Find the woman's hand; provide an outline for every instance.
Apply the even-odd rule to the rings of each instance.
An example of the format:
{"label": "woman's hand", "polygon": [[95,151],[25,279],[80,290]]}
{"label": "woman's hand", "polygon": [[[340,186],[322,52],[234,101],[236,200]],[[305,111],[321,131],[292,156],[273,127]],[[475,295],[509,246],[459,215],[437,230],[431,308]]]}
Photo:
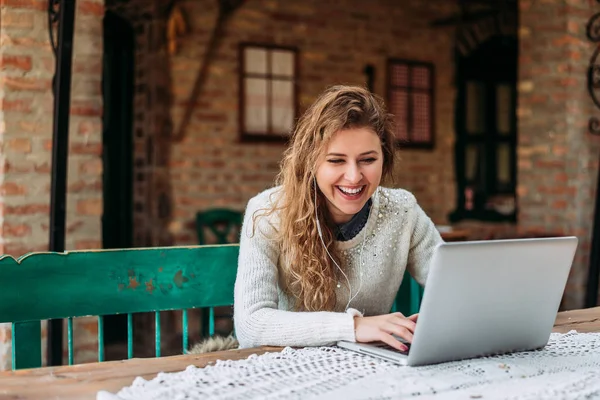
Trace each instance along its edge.
{"label": "woman's hand", "polygon": [[409,350],[406,346],[391,335],[395,335],[411,343],[412,341],[418,315],[416,314],[406,317],[400,312],[395,313],[368,317],[355,317],[354,321],[356,341],[366,343],[368,342],[381,341],[401,351]]}

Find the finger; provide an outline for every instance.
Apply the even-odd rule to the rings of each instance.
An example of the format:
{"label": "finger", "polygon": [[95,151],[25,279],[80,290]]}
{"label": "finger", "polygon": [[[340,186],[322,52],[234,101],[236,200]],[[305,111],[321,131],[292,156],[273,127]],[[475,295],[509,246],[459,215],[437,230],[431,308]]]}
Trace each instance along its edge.
{"label": "finger", "polygon": [[401,317],[403,318],[394,318],[387,321],[396,325],[401,326],[406,328],[412,332],[414,332],[416,328],[416,323],[413,321],[407,318]]}
{"label": "finger", "polygon": [[392,336],[384,332],[380,332],[378,339],[383,342],[396,349],[400,351],[407,351],[408,347],[399,341],[397,340]]}
{"label": "finger", "polygon": [[381,327],[386,333],[395,335],[400,338],[403,339],[409,343],[412,343],[413,334],[408,328],[390,323]]}
{"label": "finger", "polygon": [[400,312],[396,312],[389,314],[393,316],[398,316],[404,318],[405,318],[404,314]]}
{"label": "finger", "polygon": [[406,318],[416,323],[418,319],[419,313],[414,313],[416,314],[411,315],[408,317]]}

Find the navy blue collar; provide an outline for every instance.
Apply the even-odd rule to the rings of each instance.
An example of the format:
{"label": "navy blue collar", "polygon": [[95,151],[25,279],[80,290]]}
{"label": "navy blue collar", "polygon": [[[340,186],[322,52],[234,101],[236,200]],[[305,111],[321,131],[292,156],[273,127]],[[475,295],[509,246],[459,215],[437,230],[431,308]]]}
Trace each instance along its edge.
{"label": "navy blue collar", "polygon": [[335,236],[338,241],[346,241],[351,239],[355,237],[362,229],[366,225],[369,215],[370,209],[372,204],[372,200],[370,197],[361,210],[352,217],[350,221],[341,224],[336,227],[334,231]]}

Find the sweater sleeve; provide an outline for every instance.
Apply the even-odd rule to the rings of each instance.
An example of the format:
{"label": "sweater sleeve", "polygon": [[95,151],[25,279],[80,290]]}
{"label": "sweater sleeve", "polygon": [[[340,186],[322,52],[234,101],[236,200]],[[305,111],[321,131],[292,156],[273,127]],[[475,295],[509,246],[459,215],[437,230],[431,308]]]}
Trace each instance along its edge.
{"label": "sweater sleeve", "polygon": [[[242,348],[254,347],[266,345],[281,346],[311,346],[328,345],[340,340],[355,341],[353,316],[347,313],[325,312],[293,312],[278,309],[278,277],[277,264],[279,257],[279,245],[274,239],[274,229],[270,221],[273,217],[261,216],[261,209],[267,207],[255,198],[248,203],[241,232],[240,250],[234,296],[234,321],[237,338]],[[258,209],[257,218],[253,217]]]}
{"label": "sweater sleeve", "polygon": [[425,285],[429,271],[429,265],[435,250],[438,244],[443,243],[443,240],[434,224],[418,204],[415,203],[414,207],[415,215],[415,220],[411,237],[410,249],[408,257],[408,263],[407,268],[409,272],[413,277],[421,286]]}

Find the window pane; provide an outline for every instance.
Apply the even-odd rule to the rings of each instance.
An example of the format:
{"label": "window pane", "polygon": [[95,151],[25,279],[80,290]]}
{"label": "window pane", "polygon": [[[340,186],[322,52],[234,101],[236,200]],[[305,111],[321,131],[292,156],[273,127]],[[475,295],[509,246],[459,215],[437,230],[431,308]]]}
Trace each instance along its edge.
{"label": "window pane", "polygon": [[497,153],[497,180],[499,185],[509,185],[511,182],[511,148],[510,144],[501,143],[503,144],[498,144],[496,151]]}
{"label": "window pane", "polygon": [[391,82],[392,86],[401,86],[408,87],[408,66],[405,64],[393,64],[391,67]]}
{"label": "window pane", "polygon": [[258,78],[246,78],[244,83],[245,85],[245,96],[244,100],[245,108],[245,116],[244,121],[245,127],[245,131],[249,133],[268,133],[267,114],[267,80]]}
{"label": "window pane", "polygon": [[402,90],[393,90],[390,97],[390,103],[389,105],[391,114],[393,114],[396,127],[396,135],[398,139],[404,141],[408,140],[408,95],[406,91]]}
{"label": "window pane", "polygon": [[271,53],[272,60],[271,71],[272,74],[275,75],[283,76],[292,78],[294,74],[294,52],[287,50],[273,50]]}
{"label": "window pane", "polygon": [[479,158],[480,154],[479,151],[480,149],[478,145],[467,145],[466,149],[465,158],[465,177],[468,182],[473,182],[476,180],[480,162]]}
{"label": "window pane", "polygon": [[412,93],[411,97],[412,99],[412,114],[413,128],[411,134],[411,140],[414,142],[427,142],[431,141],[432,134],[431,129],[431,119],[430,98],[429,94],[423,93]]}
{"label": "window pane", "polygon": [[411,74],[411,82],[413,88],[426,89],[431,89],[431,79],[430,68],[423,66],[413,67]]}
{"label": "window pane", "polygon": [[245,60],[244,67],[244,73],[248,73],[267,74],[267,53],[266,49],[259,48],[253,47],[248,47],[244,49]]}
{"label": "window pane", "polygon": [[485,86],[481,82],[471,81],[466,83],[466,130],[468,134],[480,134],[484,132],[486,123],[485,118]]}
{"label": "window pane", "polygon": [[271,104],[272,109],[271,116],[272,122],[271,124],[273,133],[284,134],[289,134],[292,129],[294,114],[294,89],[292,81],[281,81],[276,80],[272,81]]}
{"label": "window pane", "polygon": [[499,134],[508,135],[512,132],[511,131],[513,112],[512,89],[510,85],[504,84],[496,86],[496,108],[497,130]]}

